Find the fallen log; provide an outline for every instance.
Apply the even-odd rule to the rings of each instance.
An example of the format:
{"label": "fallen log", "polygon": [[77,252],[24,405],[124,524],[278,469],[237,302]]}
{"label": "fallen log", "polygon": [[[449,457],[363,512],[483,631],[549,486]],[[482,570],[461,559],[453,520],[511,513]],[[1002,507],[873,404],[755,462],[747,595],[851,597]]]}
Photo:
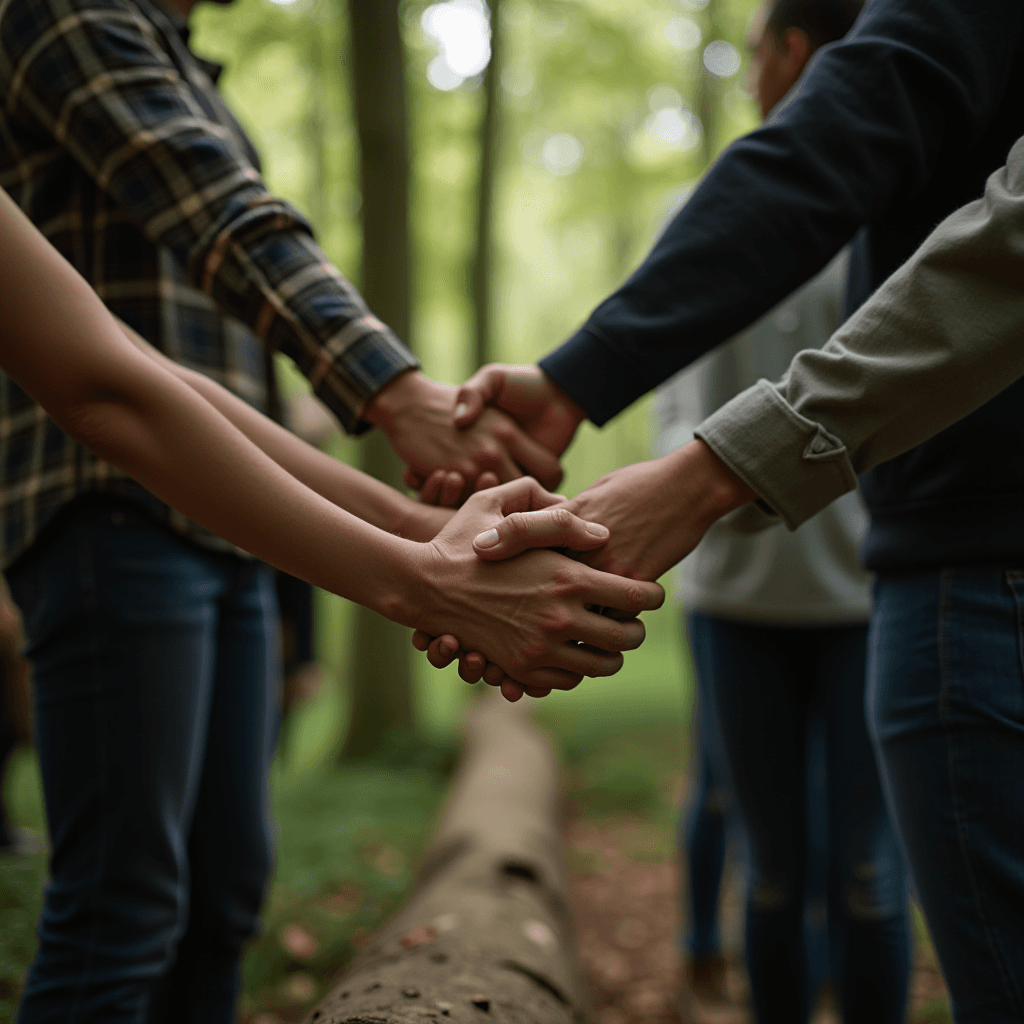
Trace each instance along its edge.
{"label": "fallen log", "polygon": [[525,701],[509,705],[496,693],[479,702],[468,717],[464,757],[414,890],[404,907],[369,939],[340,981],[306,1019],[306,1024],[465,1024],[584,1024],[588,1018],[584,981],[576,957],[571,914],[565,895],[562,860],[559,766],[553,750],[531,720]]}

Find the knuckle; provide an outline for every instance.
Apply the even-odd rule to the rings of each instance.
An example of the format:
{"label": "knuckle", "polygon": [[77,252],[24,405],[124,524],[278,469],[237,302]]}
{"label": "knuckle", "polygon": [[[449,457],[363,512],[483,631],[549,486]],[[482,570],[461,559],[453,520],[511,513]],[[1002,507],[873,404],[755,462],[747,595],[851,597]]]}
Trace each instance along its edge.
{"label": "knuckle", "polygon": [[552,574],[551,581],[556,593],[572,595],[581,589],[581,577],[571,561],[567,565],[556,568]]}
{"label": "knuckle", "polygon": [[621,624],[614,624],[608,631],[607,637],[608,649],[614,651],[620,651],[624,649],[628,646],[628,641],[626,631]]}
{"label": "knuckle", "polygon": [[494,441],[490,439],[486,439],[478,442],[475,452],[477,462],[486,466],[492,466],[498,463],[501,457],[501,447]]}
{"label": "knuckle", "polygon": [[499,442],[507,447],[515,439],[517,432],[516,428],[509,418],[503,415],[499,415],[494,418],[491,428],[492,435]]}
{"label": "knuckle", "polygon": [[545,610],[541,618],[541,627],[546,634],[562,635],[571,628],[573,619],[569,611],[563,608],[556,607]]}
{"label": "knuckle", "polygon": [[575,517],[569,511],[567,508],[562,507],[551,510],[551,517],[555,526],[561,530],[569,530],[575,525],[576,521]]}
{"label": "knuckle", "polygon": [[508,515],[505,519],[506,529],[511,539],[522,540],[529,536],[530,532],[530,523],[524,513],[516,512]]}

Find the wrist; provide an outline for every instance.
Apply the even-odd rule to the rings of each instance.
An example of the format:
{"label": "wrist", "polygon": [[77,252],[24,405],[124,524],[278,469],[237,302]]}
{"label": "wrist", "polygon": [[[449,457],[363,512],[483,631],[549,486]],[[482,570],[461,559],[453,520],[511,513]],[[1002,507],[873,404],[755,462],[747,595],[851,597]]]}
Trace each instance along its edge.
{"label": "wrist", "polygon": [[573,420],[576,427],[587,418],[587,414],[583,408],[551,377],[540,367],[540,372],[545,383],[552,393],[554,401],[558,403]]}
{"label": "wrist", "polygon": [[392,535],[388,537],[379,561],[374,592],[370,601],[363,602],[383,616],[402,625],[413,627],[418,626],[425,593],[430,591],[423,585],[429,574],[430,557],[427,544]]}
{"label": "wrist", "polygon": [[402,372],[386,384],[368,403],[362,412],[362,418],[390,434],[394,425],[409,406],[418,403],[424,385],[427,379],[422,372],[413,367]]}
{"label": "wrist", "polygon": [[719,458],[705,441],[697,439],[664,457],[672,478],[681,490],[680,500],[687,502],[696,520],[704,529],[732,510],[757,499],[757,494]]}
{"label": "wrist", "polygon": [[445,526],[453,514],[453,510],[424,504],[400,494],[400,501],[396,505],[392,519],[392,523],[388,528],[397,536],[418,542],[429,542]]}

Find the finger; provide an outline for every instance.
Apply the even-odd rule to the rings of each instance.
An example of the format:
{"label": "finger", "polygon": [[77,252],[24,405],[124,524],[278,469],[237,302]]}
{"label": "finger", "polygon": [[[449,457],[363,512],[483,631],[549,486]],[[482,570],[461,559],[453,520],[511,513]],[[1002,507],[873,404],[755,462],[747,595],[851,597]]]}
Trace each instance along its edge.
{"label": "finger", "polygon": [[486,667],[483,674],[483,678],[486,683],[491,686],[499,686],[505,677],[504,670],[498,665],[489,662]]}
{"label": "finger", "polygon": [[564,499],[548,494],[534,478],[520,475],[517,479],[488,489],[478,489],[468,500],[474,506],[474,510],[488,514],[507,515],[513,512],[526,511],[536,508],[541,508]]}
{"label": "finger", "polygon": [[[571,671],[555,667],[544,667],[523,673],[523,680],[515,680],[521,685],[536,688],[567,690],[573,689],[582,680],[584,673]],[[564,644],[566,652],[570,652],[570,644]]]}
{"label": "finger", "polygon": [[497,474],[490,470],[486,470],[479,475],[474,486],[474,492],[490,489],[499,485],[500,481]]}
{"label": "finger", "polygon": [[425,477],[421,474],[406,466],[403,472],[403,481],[407,487],[413,490],[420,490],[425,482]]}
{"label": "finger", "polygon": [[446,668],[457,658],[460,647],[458,640],[453,636],[448,634],[437,637],[430,645],[427,654],[428,660],[433,667],[440,669]]}
{"label": "finger", "polygon": [[460,658],[458,671],[460,676],[465,682],[473,684],[477,683],[483,675],[487,662],[483,655],[478,652],[469,652]]}
{"label": "finger", "polygon": [[461,428],[468,427],[476,421],[485,406],[499,394],[504,382],[504,367],[492,364],[480,369],[461,386],[457,394],[453,419],[455,426]]}
{"label": "finger", "polygon": [[494,468],[502,482],[512,481],[523,477],[525,475],[503,445],[501,445],[497,455],[497,464]]}
{"label": "finger", "polygon": [[456,471],[449,471],[443,474],[443,482],[441,486],[437,503],[444,507],[457,507],[462,497],[466,485],[464,477]]}
{"label": "finger", "polygon": [[421,630],[415,630],[412,636],[412,643],[415,649],[422,652],[426,652],[435,638]]}
{"label": "finger", "polygon": [[587,572],[584,599],[587,605],[595,604],[603,608],[608,615],[608,609],[616,609],[621,612],[631,613],[633,617],[644,611],[659,608],[664,602],[665,592],[659,584],[640,580],[634,580],[581,566]]}
{"label": "finger", "polygon": [[528,474],[536,477],[546,489],[551,490],[559,485],[564,475],[558,457],[542,445],[535,441],[517,427],[511,427],[501,432],[500,437],[512,457]]}
{"label": "finger", "polygon": [[507,677],[500,685],[500,690],[504,698],[511,702],[515,702],[523,697],[525,690],[521,685]]}
{"label": "finger", "polygon": [[[555,668],[562,669],[563,673],[594,677],[603,677],[615,674],[622,668],[624,661],[621,653],[599,649],[593,645],[582,643],[578,644],[570,642],[564,645],[562,650],[551,656],[551,660],[556,662]],[[535,686],[544,685],[535,672],[521,673],[521,684]],[[556,688],[562,689],[571,688],[563,684]]]}
{"label": "finger", "polygon": [[610,535],[608,529],[601,524],[590,523],[575,516],[564,506],[535,511],[510,513],[491,529],[480,534],[474,540],[474,551],[483,560],[498,560],[512,557],[528,549],[558,547],[581,551],[592,550],[606,543]]}
{"label": "finger", "polygon": [[437,505],[439,499],[446,475],[446,471],[442,469],[438,469],[433,472],[425,481],[419,491],[419,500],[423,503]]}
{"label": "finger", "polygon": [[547,688],[529,687],[524,687],[525,695],[535,698],[540,698],[548,696],[551,692],[551,689]]}
{"label": "finger", "polygon": [[640,647],[644,641],[646,635],[645,624],[639,619],[619,621],[603,616],[583,611],[570,628],[573,639],[607,653],[613,653],[634,650]]}

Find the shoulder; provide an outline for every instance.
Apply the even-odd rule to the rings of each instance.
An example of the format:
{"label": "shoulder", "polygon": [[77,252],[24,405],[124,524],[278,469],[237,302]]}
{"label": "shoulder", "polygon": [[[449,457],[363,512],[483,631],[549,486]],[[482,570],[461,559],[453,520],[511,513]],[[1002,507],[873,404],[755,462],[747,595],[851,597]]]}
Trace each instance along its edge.
{"label": "shoulder", "polygon": [[152,34],[155,28],[139,5],[131,0],[0,0],[0,46],[8,54],[42,50],[61,38],[111,25],[130,26],[143,33]]}
{"label": "shoulder", "polygon": [[0,79],[6,83],[8,105],[16,104],[22,88],[35,88],[56,95],[64,94],[105,71],[137,63],[144,55],[148,61],[166,46],[155,23],[134,0],[0,0]]}

